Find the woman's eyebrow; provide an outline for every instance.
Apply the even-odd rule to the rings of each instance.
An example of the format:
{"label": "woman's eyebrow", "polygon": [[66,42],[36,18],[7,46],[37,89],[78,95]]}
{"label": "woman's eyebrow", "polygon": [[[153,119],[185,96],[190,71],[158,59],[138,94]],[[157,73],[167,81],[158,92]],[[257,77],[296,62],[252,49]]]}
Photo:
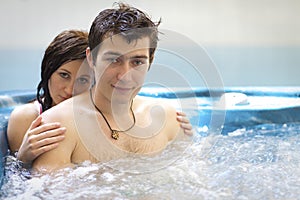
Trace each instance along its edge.
{"label": "woman's eyebrow", "polygon": [[72,73],[68,70],[63,68],[56,70],[59,71],[60,70],[65,72],[67,73],[71,73],[70,74]]}

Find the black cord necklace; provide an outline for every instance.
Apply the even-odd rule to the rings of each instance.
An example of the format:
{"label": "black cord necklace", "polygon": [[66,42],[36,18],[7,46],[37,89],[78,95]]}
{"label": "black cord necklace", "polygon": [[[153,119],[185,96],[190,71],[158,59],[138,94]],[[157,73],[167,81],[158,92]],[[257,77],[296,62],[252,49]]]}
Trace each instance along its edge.
{"label": "black cord necklace", "polygon": [[108,121],[105,116],[102,112],[95,104],[92,97],[92,91],[90,88],[90,95],[91,101],[94,106],[100,114],[101,114],[109,128],[111,132],[111,137],[116,140],[119,138],[119,133],[122,132],[126,132],[133,128],[135,125],[136,121],[134,113],[132,109],[133,100],[131,101],[130,110],[132,114],[134,123],[133,121],[132,127],[131,125],[128,129],[124,130],[120,130],[112,129]]}

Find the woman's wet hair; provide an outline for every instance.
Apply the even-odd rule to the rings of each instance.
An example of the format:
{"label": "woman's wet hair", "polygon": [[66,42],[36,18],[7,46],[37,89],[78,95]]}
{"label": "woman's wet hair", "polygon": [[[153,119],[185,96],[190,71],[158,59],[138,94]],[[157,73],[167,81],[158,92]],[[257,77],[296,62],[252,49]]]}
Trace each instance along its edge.
{"label": "woman's wet hair", "polygon": [[139,39],[146,36],[150,38],[150,50],[149,54],[150,58],[150,65],[152,62],[154,57],[154,53],[156,49],[158,40],[158,30],[157,28],[160,23],[160,20],[155,24],[145,13],[138,9],[127,5],[122,3],[117,4],[118,7],[114,9],[107,9],[100,12],[93,22],[89,32],[89,48],[91,49],[93,58],[93,62],[95,62],[99,48],[102,42],[107,38],[117,34],[120,34],[130,43],[135,40]]}
{"label": "woman's wet hair", "polygon": [[52,74],[62,65],[75,60],[84,60],[86,57],[86,49],[88,45],[88,32],[84,31],[76,30],[67,30],[62,32],[57,36],[54,39],[47,48],[44,54],[41,67],[41,80],[37,88],[37,99],[42,105],[43,112],[44,111],[52,107],[52,98],[51,98],[48,86],[48,82]]}

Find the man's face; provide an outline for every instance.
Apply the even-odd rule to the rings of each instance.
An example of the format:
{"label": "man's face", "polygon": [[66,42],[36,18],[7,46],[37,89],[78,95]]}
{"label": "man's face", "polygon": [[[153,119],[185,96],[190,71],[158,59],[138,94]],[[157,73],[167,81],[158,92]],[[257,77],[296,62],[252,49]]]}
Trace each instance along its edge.
{"label": "man's face", "polygon": [[95,63],[95,74],[97,87],[97,91],[101,91],[102,95],[109,100],[113,100],[120,103],[126,103],[132,99],[139,91],[144,82],[145,77],[149,67],[149,57],[150,39],[146,37],[137,40],[133,40],[130,44],[122,35],[116,35],[110,38],[110,37],[103,41],[97,55],[97,59]]}

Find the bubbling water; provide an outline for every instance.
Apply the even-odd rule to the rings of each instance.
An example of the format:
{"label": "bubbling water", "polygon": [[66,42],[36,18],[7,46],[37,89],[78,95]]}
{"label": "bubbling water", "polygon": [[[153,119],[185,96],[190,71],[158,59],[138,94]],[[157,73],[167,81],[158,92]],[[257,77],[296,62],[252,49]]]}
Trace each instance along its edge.
{"label": "bubbling water", "polygon": [[[267,124],[236,130],[225,135],[207,132],[210,130],[197,126],[197,133],[192,144],[186,140],[166,150],[160,155],[152,157],[129,157],[104,163],[96,164],[85,162],[72,169],[66,168],[52,174],[44,175],[35,175],[29,179],[21,172],[12,170],[12,163],[7,162],[6,179],[0,194],[5,199],[126,199],[297,199],[300,194],[300,170],[299,166],[300,158],[300,124]],[[184,151],[180,146],[186,146]],[[163,165],[157,165],[160,161]]]}

